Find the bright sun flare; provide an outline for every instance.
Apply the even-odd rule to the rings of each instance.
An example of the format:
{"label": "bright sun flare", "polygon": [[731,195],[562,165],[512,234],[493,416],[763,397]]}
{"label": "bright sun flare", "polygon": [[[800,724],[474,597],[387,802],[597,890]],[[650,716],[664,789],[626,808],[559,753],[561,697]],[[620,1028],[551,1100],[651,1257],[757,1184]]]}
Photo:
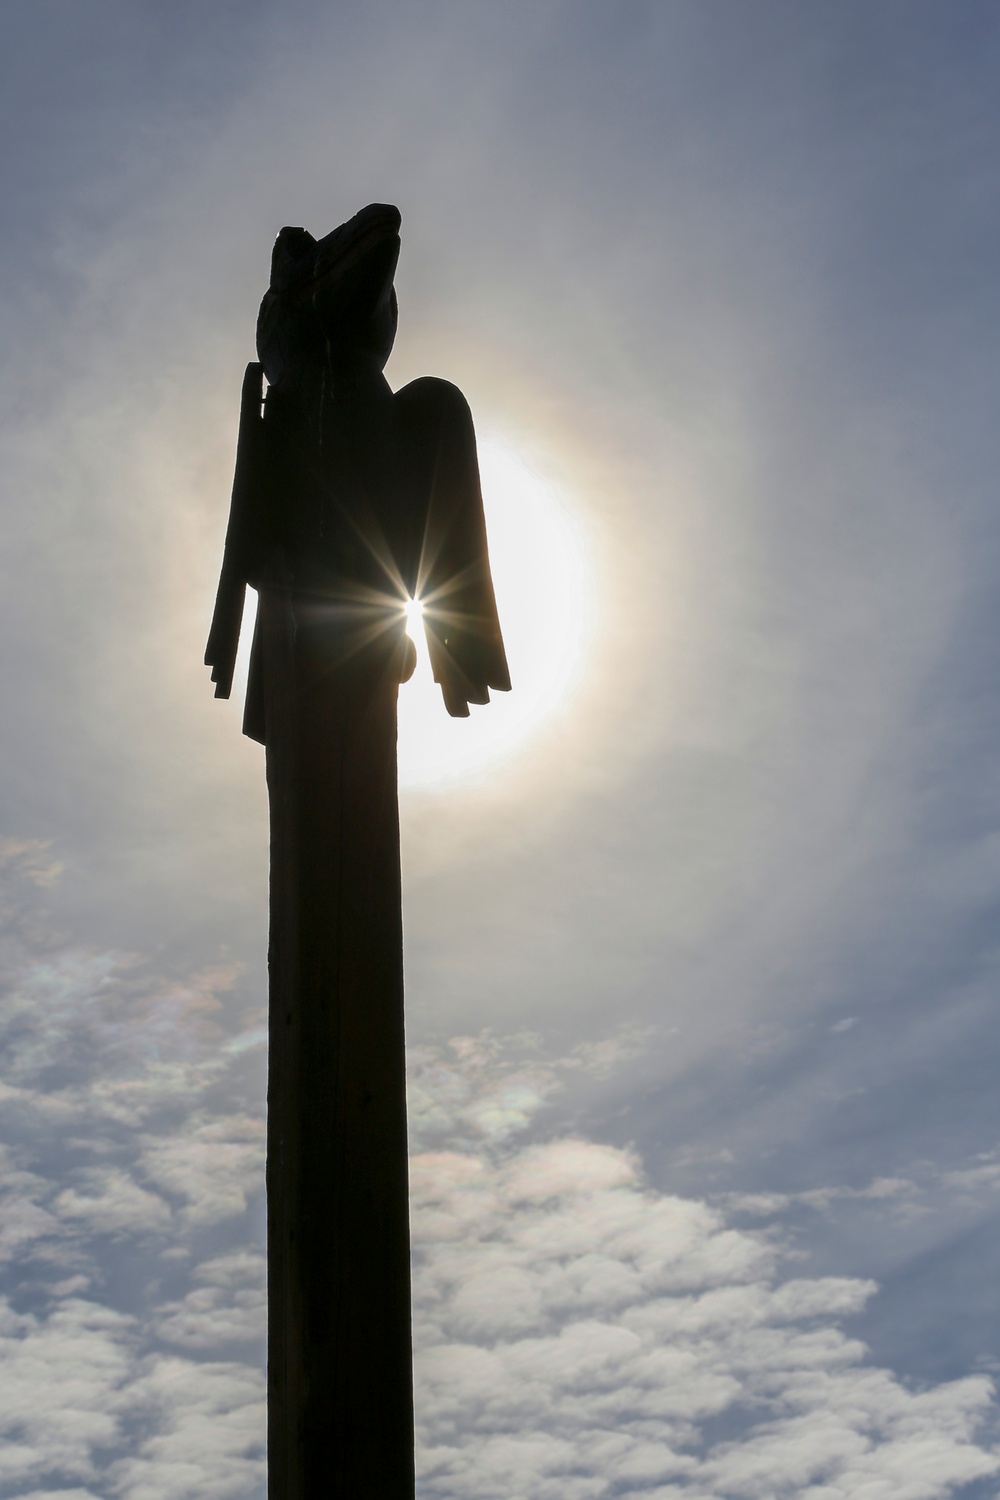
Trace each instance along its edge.
{"label": "bright sun flare", "polygon": [[[481,437],[478,445],[493,579],[512,681],[511,693],[492,693],[489,706],[472,706],[469,719],[450,719],[431,673],[422,624],[423,603],[413,598],[403,605],[407,631],[417,648],[417,670],[399,692],[399,779],[401,788],[431,790],[512,767],[531,742],[564,707],[580,678],[596,623],[596,595],[583,526],[568,501],[551,481],[499,438]],[[234,680],[245,691],[256,597],[250,592]]]}
{"label": "bright sun flare", "polygon": [[424,611],[423,603],[418,599],[408,599],[403,607],[406,618],[406,633],[416,642],[421,636],[420,622]]}
{"label": "bright sun flare", "polygon": [[526,744],[562,706],[579,677],[594,623],[593,591],[581,524],[557,489],[507,444],[483,437],[479,450],[492,572],[513,687],[509,694],[493,693],[489,707],[472,707],[470,719],[450,720],[432,678],[420,621],[423,606],[416,599],[406,604],[407,630],[418,646],[418,663],[413,678],[401,688],[399,698],[399,783],[406,788],[429,788],[480,775],[510,758]]}

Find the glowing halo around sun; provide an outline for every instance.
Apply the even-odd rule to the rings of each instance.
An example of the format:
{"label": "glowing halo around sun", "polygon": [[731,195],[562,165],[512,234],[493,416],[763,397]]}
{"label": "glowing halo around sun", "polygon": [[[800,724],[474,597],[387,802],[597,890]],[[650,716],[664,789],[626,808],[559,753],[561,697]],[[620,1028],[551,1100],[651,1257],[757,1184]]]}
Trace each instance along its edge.
{"label": "glowing halo around sun", "polygon": [[459,780],[474,779],[518,756],[565,705],[580,676],[594,626],[594,592],[582,524],[554,485],[507,444],[493,437],[480,438],[479,452],[492,572],[512,680],[511,693],[492,693],[489,706],[471,706],[469,719],[451,719],[445,710],[440,690],[432,680],[417,600],[407,607],[409,632],[417,644],[418,665],[412,678],[399,693],[399,776],[402,789],[432,789]]}

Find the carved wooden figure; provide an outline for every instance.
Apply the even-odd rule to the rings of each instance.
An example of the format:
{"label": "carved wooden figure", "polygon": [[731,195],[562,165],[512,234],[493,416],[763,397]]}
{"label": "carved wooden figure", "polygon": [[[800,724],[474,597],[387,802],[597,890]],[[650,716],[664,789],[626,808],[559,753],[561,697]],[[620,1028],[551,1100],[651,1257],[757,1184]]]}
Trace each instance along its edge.
{"label": "carved wooden figure", "polygon": [[414,1484],[399,837],[396,780],[396,695],[414,665],[414,648],[405,633],[407,601],[420,599],[431,663],[449,713],[460,717],[510,685],[490,575],[472,418],[462,394],[448,382],[421,378],[393,394],[383,374],[397,325],[393,280],[400,247],[398,210],[374,203],[319,242],[300,227],[280,230],[257,328],[258,359],[245,374],[231,515],[207,657],[218,696],[229,697],[247,583],[259,594],[243,731],[265,745],[271,824],[268,1124],[268,1435],[270,1500],[409,1500]]}

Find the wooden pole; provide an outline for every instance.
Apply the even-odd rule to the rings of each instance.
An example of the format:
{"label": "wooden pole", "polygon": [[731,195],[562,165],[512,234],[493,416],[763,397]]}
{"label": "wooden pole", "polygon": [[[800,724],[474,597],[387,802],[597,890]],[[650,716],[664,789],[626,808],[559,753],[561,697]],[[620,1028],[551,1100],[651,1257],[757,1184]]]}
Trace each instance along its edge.
{"label": "wooden pole", "polygon": [[237,465],[222,573],[206,655],[218,697],[231,692],[246,584],[258,588],[259,608],[243,731],[266,745],[271,824],[268,1128],[268,1423],[270,1500],[413,1500],[414,1476],[400,870],[396,768],[396,697],[414,654],[403,633],[405,598],[420,595],[432,668],[450,715],[461,717],[510,683],[490,574],[472,416],[461,392],[445,381],[422,378],[393,393],[382,373],[395,337],[399,211],[374,203],[322,240],[288,225],[278,235],[257,329],[258,357],[244,377]]}
{"label": "wooden pole", "polygon": [[396,703],[399,675],[388,649],[373,663],[371,650],[338,661],[344,654],[321,610],[278,590],[263,589],[259,603],[271,829],[267,1186],[268,1200],[268,1390],[269,1500],[413,1500],[414,1479],[400,869],[396,765]]}

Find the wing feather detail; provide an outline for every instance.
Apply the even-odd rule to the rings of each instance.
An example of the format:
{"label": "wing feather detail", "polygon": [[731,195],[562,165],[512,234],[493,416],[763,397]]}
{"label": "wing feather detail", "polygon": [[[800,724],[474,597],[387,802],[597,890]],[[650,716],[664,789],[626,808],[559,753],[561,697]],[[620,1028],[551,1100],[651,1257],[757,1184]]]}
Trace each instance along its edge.
{"label": "wing feather detail", "polygon": [[211,666],[216,698],[230,698],[257,517],[257,494],[261,472],[260,451],[262,420],[261,415],[263,366],[252,361],[247,367],[243,380],[235,472],[223,562],[212,623],[205,655],[205,665]]}

